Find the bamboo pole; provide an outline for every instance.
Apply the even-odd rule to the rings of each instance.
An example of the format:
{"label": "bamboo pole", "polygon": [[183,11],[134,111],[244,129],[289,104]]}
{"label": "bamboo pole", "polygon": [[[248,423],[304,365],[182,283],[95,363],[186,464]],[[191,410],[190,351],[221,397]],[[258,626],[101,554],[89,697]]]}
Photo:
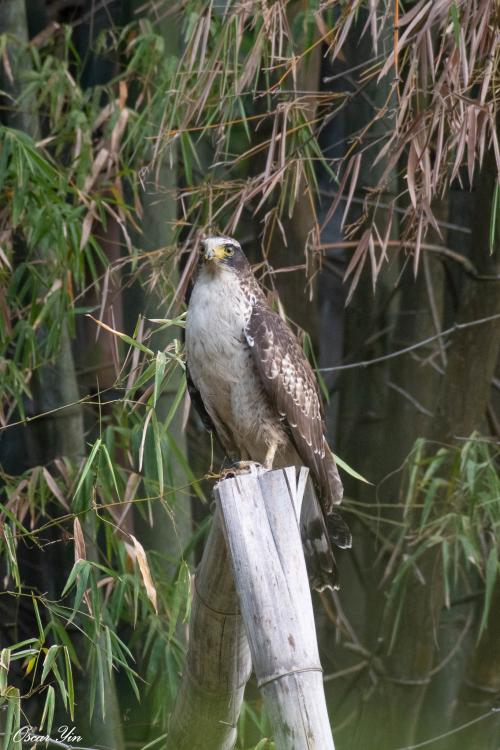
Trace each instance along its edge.
{"label": "bamboo pole", "polygon": [[307,474],[307,469],[301,469],[298,485],[294,466],[285,469],[272,471],[257,471],[220,482],[215,492],[222,516],[225,534],[256,676],[273,728],[277,750],[335,750],[326,706],[310,591],[299,528],[300,510]]}
{"label": "bamboo pole", "polygon": [[277,750],[334,750],[324,693],[311,598],[300,533],[300,510],[308,472],[302,468],[297,482],[295,467],[272,471],[253,469],[251,473],[222,480],[214,489],[217,508],[209,538],[196,577],[186,666],[169,727],[167,750],[232,750],[236,741],[236,725],[252,662],[274,733]]}
{"label": "bamboo pole", "polygon": [[200,565],[195,576],[194,595],[190,620],[190,630],[186,665],[170,722],[167,740],[167,750],[232,750],[236,741],[236,725],[240,710],[245,686],[251,672],[251,663],[248,643],[239,609],[237,596],[221,523],[220,514],[217,509]]}

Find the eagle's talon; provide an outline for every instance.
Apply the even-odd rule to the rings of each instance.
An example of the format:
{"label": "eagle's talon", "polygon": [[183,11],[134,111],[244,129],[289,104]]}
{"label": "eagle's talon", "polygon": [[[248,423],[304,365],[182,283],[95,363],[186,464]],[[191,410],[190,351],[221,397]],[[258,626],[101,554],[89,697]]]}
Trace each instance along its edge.
{"label": "eagle's talon", "polygon": [[234,461],[231,466],[221,471],[219,475],[219,480],[236,477],[236,476],[259,472],[258,471],[263,468],[261,464],[257,462],[248,460]]}

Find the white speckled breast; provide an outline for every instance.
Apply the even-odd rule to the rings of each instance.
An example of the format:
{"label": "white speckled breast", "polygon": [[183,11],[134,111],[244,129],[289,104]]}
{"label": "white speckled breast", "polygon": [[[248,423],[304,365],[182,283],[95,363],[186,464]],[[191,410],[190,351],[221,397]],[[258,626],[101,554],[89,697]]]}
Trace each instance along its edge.
{"label": "white speckled breast", "polygon": [[253,355],[245,339],[244,329],[251,314],[253,302],[242,288],[238,274],[221,265],[214,268],[205,266],[201,268],[192,293],[188,310],[186,329],[186,356],[191,377],[226,449],[233,459],[248,459],[263,462],[269,442],[276,440],[282,445],[287,439],[278,415],[272,408],[261,384],[260,378],[253,360]]}

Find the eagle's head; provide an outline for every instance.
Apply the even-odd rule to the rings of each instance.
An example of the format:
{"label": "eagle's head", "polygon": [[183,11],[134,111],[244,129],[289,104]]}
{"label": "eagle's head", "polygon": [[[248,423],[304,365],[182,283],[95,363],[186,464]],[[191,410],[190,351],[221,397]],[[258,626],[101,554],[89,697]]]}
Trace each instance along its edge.
{"label": "eagle's head", "polygon": [[201,242],[201,258],[204,265],[214,270],[218,268],[222,268],[234,270],[241,270],[248,266],[248,262],[243,252],[239,243],[233,238],[222,236],[213,236],[205,238]]}

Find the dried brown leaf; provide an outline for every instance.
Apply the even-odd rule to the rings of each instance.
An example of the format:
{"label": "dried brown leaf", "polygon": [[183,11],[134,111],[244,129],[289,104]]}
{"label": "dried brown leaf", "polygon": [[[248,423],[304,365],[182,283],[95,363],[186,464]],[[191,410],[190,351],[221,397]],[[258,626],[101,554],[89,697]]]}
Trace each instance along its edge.
{"label": "dried brown leaf", "polygon": [[58,499],[60,503],[65,509],[69,511],[69,505],[67,501],[56,482],[46,467],[43,467],[42,472],[46,482],[53,495]]}
{"label": "dried brown leaf", "polygon": [[81,559],[85,560],[87,559],[85,542],[82,528],[78,517],[75,516],[73,526],[74,550],[75,562]]}
{"label": "dried brown leaf", "polygon": [[140,542],[131,533],[130,535],[129,535],[133,543],[133,547],[126,543],[126,547],[132,559],[137,560],[146,592],[157,614],[158,611],[157,606],[157,592],[153,582],[145,550]]}

